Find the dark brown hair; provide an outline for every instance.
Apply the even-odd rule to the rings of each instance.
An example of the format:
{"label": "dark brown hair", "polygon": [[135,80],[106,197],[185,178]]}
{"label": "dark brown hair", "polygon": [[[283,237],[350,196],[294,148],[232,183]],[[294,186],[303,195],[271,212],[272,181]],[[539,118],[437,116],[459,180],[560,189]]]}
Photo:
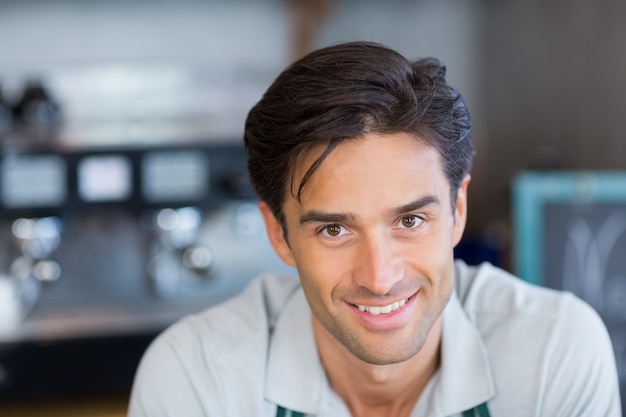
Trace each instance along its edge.
{"label": "dark brown hair", "polygon": [[296,189],[294,196],[299,200],[301,192],[307,181],[326,157],[341,141],[358,138],[366,133],[388,134],[409,133],[433,146],[440,154],[445,174],[450,184],[453,206],[461,182],[470,169],[475,149],[472,141],[470,116],[461,95],[445,81],[445,68],[435,57],[409,61],[398,53],[382,45],[369,42],[350,42],[327,47],[313,52],[286,68],[277,78],[249,113],[245,125],[244,141],[248,156],[248,168],[252,184],[260,199],[267,203],[278,220],[284,225],[282,209],[286,191],[295,189],[292,184],[294,168],[302,156],[313,144],[327,144],[326,150],[309,169]]}

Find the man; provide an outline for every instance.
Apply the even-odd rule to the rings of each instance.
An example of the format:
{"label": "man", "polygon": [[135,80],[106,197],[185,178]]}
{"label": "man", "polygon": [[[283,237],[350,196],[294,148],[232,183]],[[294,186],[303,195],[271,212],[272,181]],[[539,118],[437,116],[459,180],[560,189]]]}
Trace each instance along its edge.
{"label": "man", "polygon": [[531,286],[488,264],[475,268],[453,260],[453,249],[461,238],[466,223],[469,173],[474,152],[469,115],[461,96],[444,81],[445,69],[434,58],[410,62],[392,50],[374,43],[346,43],[315,51],[284,70],[249,114],[244,129],[250,176],[261,201],[259,205],[273,247],[284,262],[297,268],[299,279],[264,275],[236,298],[175,324],[155,341],[141,363],[131,398],[130,416],[487,416],[499,417],[620,416],[620,408],[616,370],[610,341],[601,320],[586,304],[571,295]]}

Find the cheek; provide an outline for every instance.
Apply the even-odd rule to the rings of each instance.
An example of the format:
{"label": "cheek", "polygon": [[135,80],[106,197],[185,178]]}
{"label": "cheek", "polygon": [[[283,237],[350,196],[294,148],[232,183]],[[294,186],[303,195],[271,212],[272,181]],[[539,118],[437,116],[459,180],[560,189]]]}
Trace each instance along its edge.
{"label": "cheek", "polygon": [[338,251],[333,251],[321,250],[310,244],[308,245],[296,246],[292,247],[295,260],[302,284],[310,288],[316,288],[320,291],[329,291],[339,283],[345,275],[349,263],[346,258]]}
{"label": "cheek", "polygon": [[300,278],[301,285],[308,303],[315,317],[326,326],[330,325],[331,321],[330,317],[334,315],[331,311],[335,311],[335,294],[337,289],[342,281],[339,277],[337,270],[332,268],[331,264],[326,261],[305,263],[298,261],[298,271]]}
{"label": "cheek", "polygon": [[454,222],[450,218],[434,224],[429,228],[428,232],[419,237],[413,242],[415,254],[419,255],[420,257],[424,258],[425,262],[436,263],[442,260],[450,258],[453,254],[455,236],[454,229]]}
{"label": "cheek", "polygon": [[320,321],[327,322],[323,317],[327,316],[328,312],[335,309],[340,303],[341,295],[354,289],[354,283],[352,278],[354,270],[354,258],[352,251],[340,250],[320,250],[309,244],[304,252],[300,250],[295,251],[298,272],[300,277],[300,281],[309,304]]}
{"label": "cheek", "polygon": [[422,275],[428,277],[434,287],[452,287],[451,283],[454,272],[454,255],[453,248],[452,233],[435,233],[429,236],[426,236],[417,243],[408,246],[405,250],[403,257],[410,268]]}

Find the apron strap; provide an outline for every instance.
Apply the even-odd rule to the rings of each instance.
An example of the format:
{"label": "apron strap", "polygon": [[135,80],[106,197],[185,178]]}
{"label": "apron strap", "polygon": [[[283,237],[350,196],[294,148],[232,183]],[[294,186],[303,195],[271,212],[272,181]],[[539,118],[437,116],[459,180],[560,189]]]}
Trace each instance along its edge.
{"label": "apron strap", "polygon": [[304,413],[288,410],[280,406],[277,407],[276,417],[305,417]]}
{"label": "apron strap", "polygon": [[490,417],[490,414],[487,407],[487,403],[482,403],[476,407],[467,411],[463,412],[463,417]]}
{"label": "apron strap", "polygon": [[[463,417],[491,417],[487,407],[487,403],[483,403],[478,406],[472,409],[463,412]],[[276,417],[304,417],[304,413],[288,410],[280,406],[277,407]]]}

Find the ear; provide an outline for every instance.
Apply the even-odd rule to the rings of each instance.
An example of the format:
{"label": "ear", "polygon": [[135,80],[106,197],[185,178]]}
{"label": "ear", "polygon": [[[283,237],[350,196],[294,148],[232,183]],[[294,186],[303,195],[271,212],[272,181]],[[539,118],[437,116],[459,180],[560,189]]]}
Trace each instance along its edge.
{"label": "ear", "polygon": [[296,266],[295,260],[288,244],[285,238],[285,234],[282,226],[276,218],[268,205],[263,200],[258,205],[265,224],[268,237],[273,248],[282,261],[288,265],[294,267]]}
{"label": "ear", "polygon": [[457,193],[456,199],[455,218],[453,241],[455,247],[461,240],[465,227],[467,219],[467,190],[471,179],[470,175],[466,175],[461,184]]}

